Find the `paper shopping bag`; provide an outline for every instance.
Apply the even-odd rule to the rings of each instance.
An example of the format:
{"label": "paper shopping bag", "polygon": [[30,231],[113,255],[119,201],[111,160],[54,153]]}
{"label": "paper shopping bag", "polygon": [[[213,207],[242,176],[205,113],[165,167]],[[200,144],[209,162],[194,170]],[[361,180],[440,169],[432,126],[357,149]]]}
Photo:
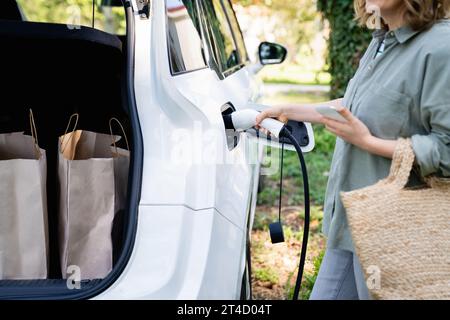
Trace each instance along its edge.
{"label": "paper shopping bag", "polygon": [[112,146],[120,137],[83,130],[75,130],[60,137],[58,159],[58,173],[60,189],[59,230],[62,275],[66,279],[68,267],[73,266],[79,267],[81,279],[96,279],[103,278],[111,271],[113,258],[112,231],[115,214],[119,209],[122,195],[126,193],[126,182],[121,180],[122,172],[129,169],[125,166],[129,157],[120,157]]}
{"label": "paper shopping bag", "polygon": [[46,152],[38,146],[32,114],[30,110],[30,121],[32,125],[32,136],[28,136],[21,132],[0,134],[0,265],[0,279],[13,279],[17,280],[30,279],[47,279],[48,262],[47,211],[46,178]]}

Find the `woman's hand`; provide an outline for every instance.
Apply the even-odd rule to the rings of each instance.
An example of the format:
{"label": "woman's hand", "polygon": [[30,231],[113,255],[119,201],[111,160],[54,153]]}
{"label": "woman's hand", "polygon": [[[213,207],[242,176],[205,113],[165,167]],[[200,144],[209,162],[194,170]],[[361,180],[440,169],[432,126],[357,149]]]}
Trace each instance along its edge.
{"label": "woman's hand", "polygon": [[300,122],[308,122],[314,124],[322,123],[323,116],[316,110],[317,105],[326,105],[336,107],[342,107],[342,99],[334,99],[336,100],[322,102],[319,104],[302,104],[284,105],[272,107],[261,112],[258,116],[255,124],[256,128],[261,129],[264,133],[268,134],[266,130],[260,126],[262,121],[267,118],[275,118],[284,123],[287,123],[288,120],[292,120]]}
{"label": "woman's hand", "polygon": [[356,117],[346,108],[342,107],[338,107],[337,110],[347,121],[345,122],[337,121],[333,119],[323,116],[321,122],[325,125],[326,129],[347,142],[359,147],[365,150],[369,150],[373,137],[368,128],[365,124]]}
{"label": "woman's hand", "polygon": [[347,108],[342,107],[341,98],[327,103],[322,103],[319,105],[329,105],[335,107],[338,112],[346,119],[346,122],[337,121],[323,116],[315,110],[316,105],[303,105],[281,106],[273,107],[266,110],[259,114],[256,120],[256,127],[261,129],[266,135],[269,135],[268,131],[260,127],[261,122],[267,118],[275,118],[282,122],[286,123],[288,119],[304,122],[319,123],[324,124],[329,131],[346,141],[360,148],[373,154],[392,159],[397,140],[387,140],[376,137],[371,134],[367,126],[350,112]]}
{"label": "woman's hand", "polygon": [[341,107],[336,107],[337,111],[348,121],[344,122],[337,121],[323,116],[321,122],[325,125],[327,129],[347,142],[373,154],[392,159],[397,142],[396,140],[388,140],[379,138],[372,135],[366,125],[351,113],[348,109]]}
{"label": "woman's hand", "polygon": [[255,127],[260,130],[266,135],[270,135],[270,132],[264,128],[260,126],[261,123],[264,119],[269,118],[274,118],[284,123],[288,123],[288,118],[285,114],[283,106],[277,106],[265,110],[263,111],[257,116],[256,121]]}

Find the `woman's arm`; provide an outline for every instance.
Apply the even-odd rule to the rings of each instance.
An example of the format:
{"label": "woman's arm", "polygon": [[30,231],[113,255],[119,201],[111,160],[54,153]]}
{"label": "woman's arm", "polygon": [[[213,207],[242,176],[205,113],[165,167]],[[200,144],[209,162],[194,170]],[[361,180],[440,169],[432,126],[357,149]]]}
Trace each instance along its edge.
{"label": "woman's arm", "polygon": [[425,176],[436,173],[446,177],[450,177],[450,92],[449,88],[450,78],[450,46],[448,42],[444,42],[438,47],[436,46],[433,53],[429,56],[420,96],[420,115],[422,124],[427,128],[427,133],[416,134],[411,137],[413,147],[422,176]]}
{"label": "woman's arm", "polygon": [[315,110],[318,105],[323,106],[331,106],[337,108],[342,107],[342,98],[339,99],[337,99],[325,102],[312,104],[302,105],[287,105],[283,107],[282,106],[284,114],[287,118],[291,120],[308,122],[318,124],[322,124],[323,116]]}
{"label": "woman's arm", "polygon": [[[288,120],[302,121],[319,124],[324,124],[328,130],[345,141],[354,145],[373,154],[388,158],[392,158],[397,141],[393,140],[380,139],[372,135],[366,125],[352,114],[348,109],[342,106],[342,99],[333,100],[321,103],[305,105],[287,105],[270,108],[262,112],[257,118],[256,124],[259,128],[259,123],[266,118],[276,118],[284,122]],[[320,105],[334,106],[340,114],[348,121],[344,123],[325,117],[318,113],[315,108]]]}
{"label": "woman's arm", "polygon": [[295,105],[284,105],[273,107],[263,111],[257,118],[256,125],[259,125],[260,122],[266,118],[276,118],[283,122],[287,122],[287,120],[292,120],[304,122],[316,123],[322,123],[323,116],[314,109],[319,105],[324,106],[332,106],[337,108],[342,107],[342,99],[337,99],[335,100],[315,104]]}
{"label": "woman's arm", "polygon": [[392,159],[397,144],[397,140],[389,140],[378,138],[374,136],[371,135],[366,147],[366,150],[371,153],[377,155],[387,158]]}

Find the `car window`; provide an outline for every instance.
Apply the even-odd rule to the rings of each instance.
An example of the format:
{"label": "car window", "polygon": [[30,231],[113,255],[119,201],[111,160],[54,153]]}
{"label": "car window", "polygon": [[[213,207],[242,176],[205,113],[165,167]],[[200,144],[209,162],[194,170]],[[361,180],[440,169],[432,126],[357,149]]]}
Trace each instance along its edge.
{"label": "car window", "polygon": [[248,61],[249,59],[246,48],[243,36],[237,19],[235,13],[229,0],[225,0],[223,1],[224,7],[229,18],[230,24],[233,31],[235,37],[235,41],[238,49],[241,61],[244,62]]}
{"label": "car window", "polygon": [[223,74],[228,73],[241,64],[237,50],[226,14],[223,8],[220,0],[206,0],[202,2],[205,9],[205,14],[207,22],[212,50],[215,56],[218,65],[219,71],[223,73]]}
{"label": "car window", "polygon": [[125,35],[126,31],[126,24],[125,11],[123,5],[112,5],[113,1],[95,1],[93,6],[93,1],[81,0],[66,1],[56,0],[16,0],[26,21],[36,22],[53,23],[67,24],[70,29],[75,29],[79,26],[92,27],[112,34],[121,35]]}
{"label": "car window", "polygon": [[172,74],[176,74],[201,69],[207,66],[203,52],[202,45],[201,32],[196,4],[194,0],[166,0],[167,22],[167,32],[169,52],[169,59]]}

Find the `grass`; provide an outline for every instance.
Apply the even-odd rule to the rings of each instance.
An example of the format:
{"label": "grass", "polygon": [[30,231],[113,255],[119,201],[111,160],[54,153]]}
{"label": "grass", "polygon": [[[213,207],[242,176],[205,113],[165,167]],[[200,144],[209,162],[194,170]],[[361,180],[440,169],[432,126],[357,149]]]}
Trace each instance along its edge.
{"label": "grass", "polygon": [[316,92],[312,91],[307,93],[299,93],[295,91],[288,91],[278,94],[264,97],[263,103],[268,105],[287,104],[292,104],[299,103],[299,98],[301,98],[301,103],[314,103],[324,101],[327,95],[322,92]]}
{"label": "grass", "polygon": [[260,268],[262,269],[257,269],[253,270],[253,272],[255,279],[259,281],[268,282],[272,284],[277,284],[279,280],[276,271],[272,269],[268,268]]}
{"label": "grass", "polygon": [[[271,222],[276,221],[278,212],[276,207],[266,207],[264,216],[257,213],[256,218],[255,226],[260,225],[259,229],[253,230],[252,237],[252,256],[253,276],[252,280],[254,296],[255,299],[291,299],[295,285],[296,278],[298,271],[298,266],[299,256],[303,234],[303,207],[286,207],[282,210],[285,242],[275,245],[271,244],[267,225]],[[314,284],[323,254],[325,244],[325,240],[320,231],[321,224],[323,215],[320,207],[312,207],[310,236],[307,257],[300,295],[300,299],[308,299]]]}
{"label": "grass", "polygon": [[[262,180],[252,237],[252,252],[254,268],[253,285],[254,299],[288,299],[292,297],[296,279],[299,255],[301,245],[304,215],[303,196],[300,191],[302,186],[302,179],[297,156],[294,152],[285,151],[284,163],[283,196],[282,200],[283,206],[282,214],[285,237],[285,243],[275,245],[271,244],[267,226],[278,219],[278,195],[279,173],[268,176],[261,176]],[[314,151],[305,155],[306,164],[308,168],[310,184],[310,194],[312,203],[311,210],[310,237],[307,258],[300,296],[301,299],[308,299],[314,284],[323,257],[325,246],[325,240],[321,232],[324,196],[335,142],[335,137],[319,125],[313,125],[316,143]],[[264,98],[263,102],[267,104],[298,103],[312,103],[328,100],[325,93],[307,93],[287,92]]]}
{"label": "grass", "polygon": [[329,73],[321,71],[307,70],[303,67],[295,65],[289,64],[283,64],[281,65],[266,66],[260,73],[260,76],[264,82],[270,83],[274,83],[312,85],[329,85],[330,83],[331,77]]}
{"label": "grass", "polygon": [[[304,279],[302,283],[302,287],[300,292],[299,299],[303,300],[307,300],[309,299],[319,271],[322,260],[324,255],[324,251],[321,251],[318,256],[313,259],[313,268],[311,273],[305,273]],[[293,272],[289,274],[289,278],[285,286],[285,292],[287,299],[291,300],[294,295],[295,286],[291,284],[294,283],[297,275]]]}
{"label": "grass", "polygon": [[301,293],[301,299],[303,300],[307,300],[309,299],[319,271],[324,255],[325,252],[322,250],[313,260],[313,264],[314,266],[312,274],[306,274],[305,277],[304,285],[303,289]]}

